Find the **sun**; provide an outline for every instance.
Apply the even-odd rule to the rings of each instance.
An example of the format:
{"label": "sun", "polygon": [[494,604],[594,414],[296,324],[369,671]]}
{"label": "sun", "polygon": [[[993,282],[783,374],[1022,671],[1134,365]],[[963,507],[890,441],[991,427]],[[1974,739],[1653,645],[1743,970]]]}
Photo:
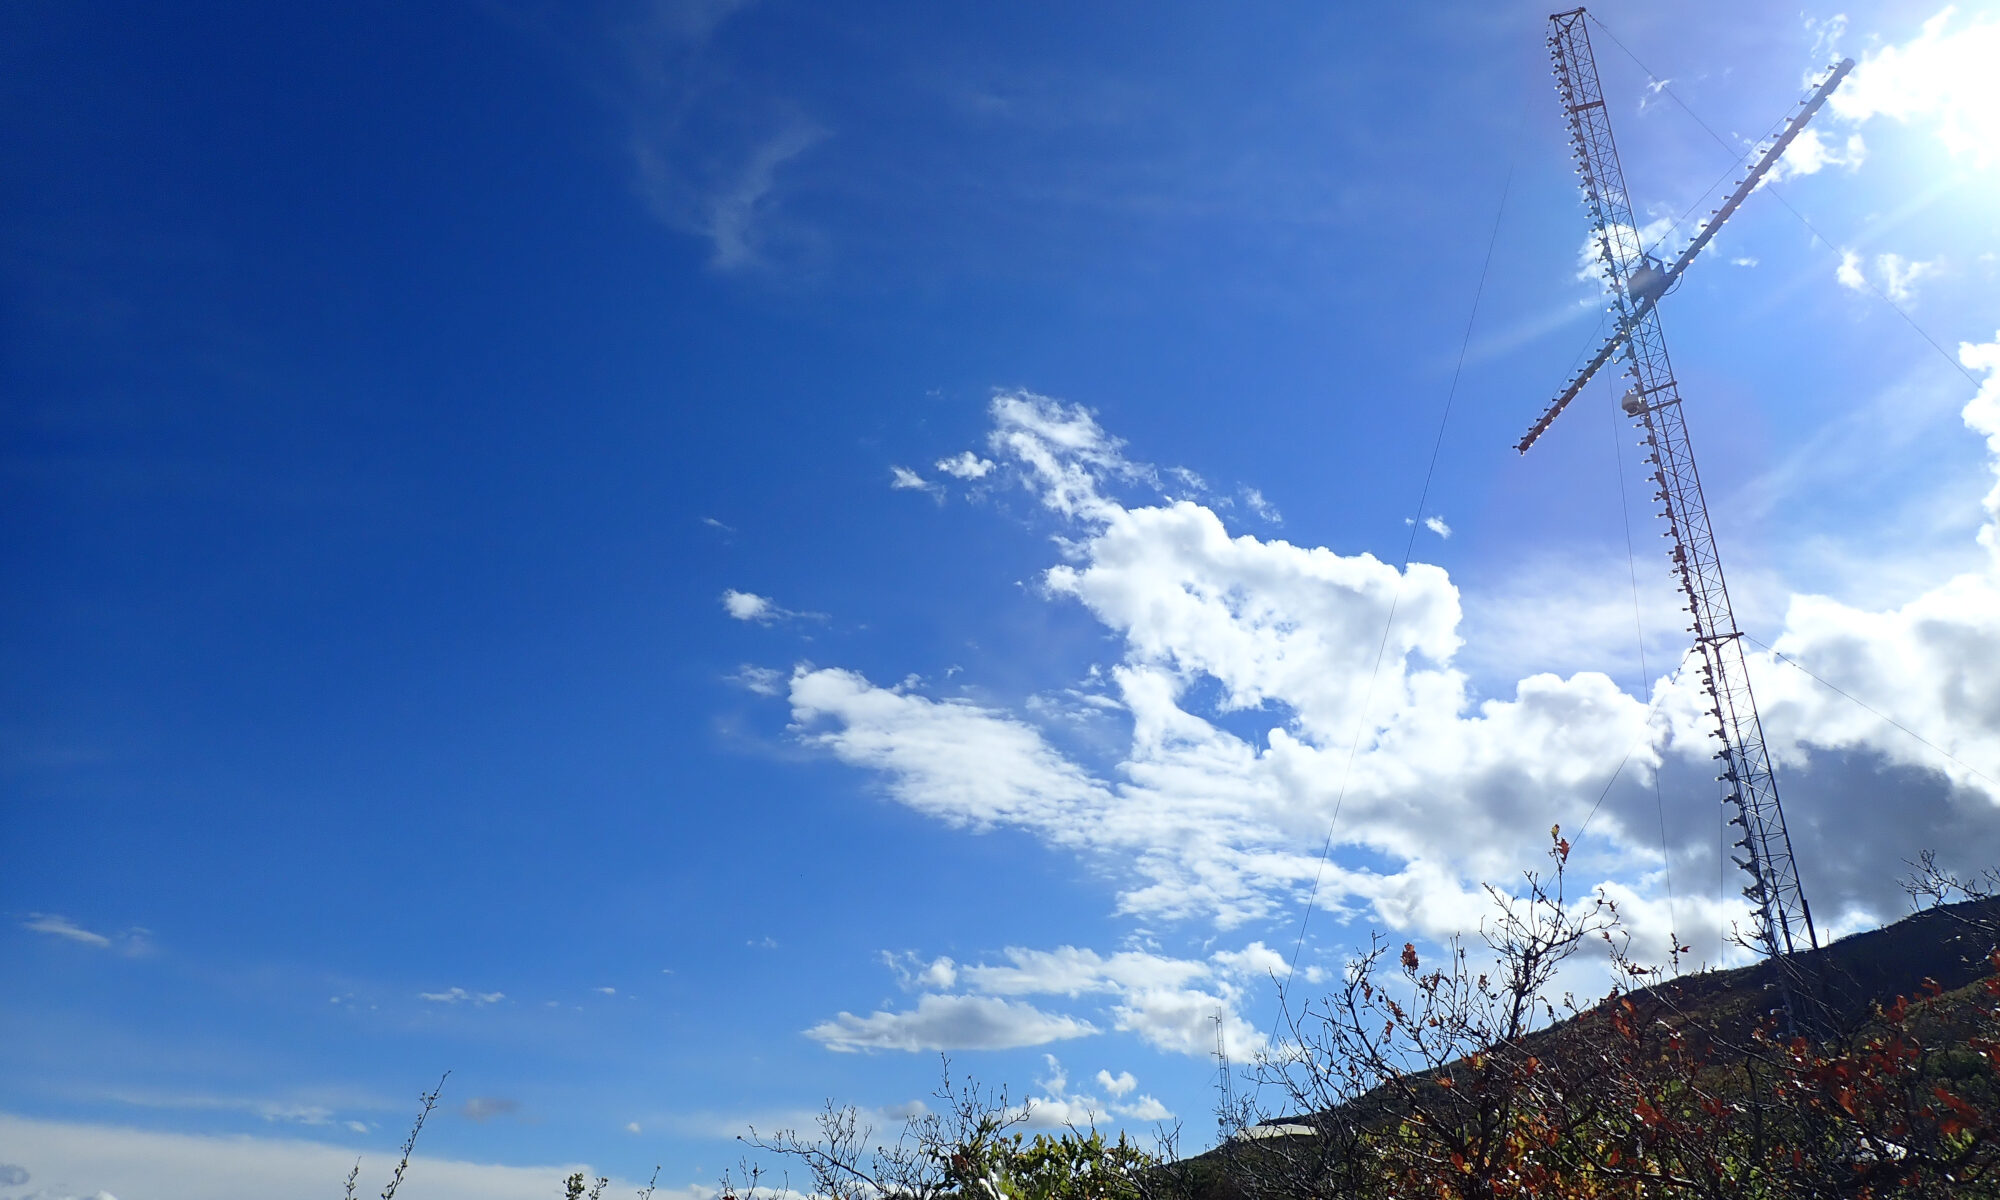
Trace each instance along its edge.
{"label": "sun", "polygon": [[1954,157],[1985,168],[2000,164],[2000,19],[1989,13],[1965,21],[1954,7],[1947,7],[1924,23],[1918,36],[1905,44],[1887,46],[1868,54],[1829,104],[1841,116],[1858,122],[1880,114],[1906,124],[1932,124],[1944,148]]}

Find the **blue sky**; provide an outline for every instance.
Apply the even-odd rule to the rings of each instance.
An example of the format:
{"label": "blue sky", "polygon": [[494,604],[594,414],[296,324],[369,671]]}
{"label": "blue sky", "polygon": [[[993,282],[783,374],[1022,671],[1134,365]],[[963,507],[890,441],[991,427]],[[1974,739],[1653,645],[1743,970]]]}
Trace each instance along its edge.
{"label": "blue sky", "polygon": [[[0,114],[0,489],[0,862],[0,1197],[248,1197],[332,1188],[357,1155],[379,1176],[421,1089],[452,1072],[407,1196],[546,1195],[572,1163],[698,1195],[739,1157],[734,1133],[800,1123],[829,1096],[893,1120],[936,1086],[938,1056],[1041,1107],[1143,1132],[1171,1113],[1197,1146],[1210,1136],[1216,1020],[1240,1062],[1262,1046],[1296,948],[1303,996],[1377,930],[1427,944],[1478,924],[1482,883],[1535,866],[1550,823],[1579,829],[1577,870],[1621,900],[1642,949],[1677,931],[1708,962],[1736,908],[1668,578],[1629,431],[1601,384],[1524,460],[1510,446],[1598,333],[1600,311],[1536,8],[1513,5],[992,8],[669,1],[568,6],[498,0],[437,6],[11,6]],[[1601,33],[1596,48],[1645,235],[1672,244],[1835,56],[1862,61],[1775,187],[1753,198],[1662,310],[1741,624],[1856,699],[1759,653],[1753,664],[1815,913],[1842,932],[1896,917],[1901,860],[1928,846],[1976,869],[2000,850],[2000,304],[2000,99],[1987,72],[2000,24],[1992,5],[1640,6],[1593,9],[1668,87]]]}

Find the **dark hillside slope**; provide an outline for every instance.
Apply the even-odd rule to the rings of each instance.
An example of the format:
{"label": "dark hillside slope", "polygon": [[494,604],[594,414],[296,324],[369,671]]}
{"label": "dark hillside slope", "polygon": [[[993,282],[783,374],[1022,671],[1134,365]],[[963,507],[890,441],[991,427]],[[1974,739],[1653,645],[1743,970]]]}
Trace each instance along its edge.
{"label": "dark hillside slope", "polygon": [[[1275,1118],[1180,1166],[1190,1193],[1211,1200],[1292,1195],[1302,1180],[1341,1177],[1336,1164],[1383,1138],[1408,1141],[1411,1106],[1424,1111],[1420,1124],[1477,1108],[1478,1079],[1496,1079],[1492,1062],[1526,1063],[1530,1104],[1556,1095],[1560,1111],[1536,1110],[1565,1129],[1611,1121],[1642,1141],[1660,1134],[1675,1120],[1646,1107],[1709,1095],[1710,1113],[1747,1112],[1795,1130],[1816,1121],[1839,1146],[1817,1164],[1845,1181],[1860,1155],[1875,1154],[1867,1171],[1892,1172],[1905,1147],[1893,1141],[1859,1144],[1853,1131],[1878,1117],[1880,1130],[1914,1128],[1882,1105],[1931,1103],[1934,1080],[1945,1080],[1983,1109],[2000,1103],[1992,1074],[1995,952],[2000,945],[2000,896],[1932,907],[1883,928],[1855,934],[1795,960],[1798,995],[1818,995],[1807,1029],[1816,1044],[1778,1045],[1769,1040],[1780,1010],[1776,963],[1683,976],[1611,998],[1504,1049],[1388,1081],[1336,1108]],[[1918,1117],[1935,1136],[1920,1149],[1927,1163],[1992,1153],[1989,1148],[1959,1144],[1973,1136],[1948,1114]],[[1860,1099],[1832,1073],[1858,1069],[1884,1087]],[[1796,1081],[1753,1099],[1740,1080],[1772,1077],[1772,1067]],[[1870,1059],[1887,1042],[1916,1046],[1920,1061]],[[1372,1186],[1355,1180],[1329,1190],[1320,1182],[1304,1189],[1311,1194],[1373,1194]],[[1977,1139],[1991,1147],[2000,1131],[1989,1117],[1979,1117]],[[1816,1116],[1828,1103],[1848,1108],[1829,1125]],[[1628,1155],[1625,1178],[1632,1183],[1642,1171]],[[1689,1131],[1708,1120],[1690,1108]],[[1954,1185],[1948,1194],[1988,1195]],[[1921,1152],[1910,1142],[1909,1162]]]}

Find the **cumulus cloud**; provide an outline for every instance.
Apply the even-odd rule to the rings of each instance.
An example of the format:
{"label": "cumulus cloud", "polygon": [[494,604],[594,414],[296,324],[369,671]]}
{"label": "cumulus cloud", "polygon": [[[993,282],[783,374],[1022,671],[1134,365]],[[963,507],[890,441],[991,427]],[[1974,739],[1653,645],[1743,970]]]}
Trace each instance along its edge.
{"label": "cumulus cloud", "polygon": [[785,690],[787,677],[784,672],[775,669],[744,663],[728,679],[754,694],[770,697],[781,696]]}
{"label": "cumulus cloud", "polygon": [[1893,253],[1885,253],[1877,256],[1877,264],[1883,276],[1885,293],[1894,301],[1904,302],[1914,298],[1913,286],[1919,279],[1935,273],[1941,263],[1937,261],[1914,261]]}
{"label": "cumulus cloud", "polygon": [[1132,1120],[1157,1122],[1172,1119],[1173,1113],[1151,1095],[1141,1095],[1128,1102],[1118,1102],[1138,1086],[1128,1071],[1115,1077],[1100,1069],[1094,1081],[1113,1098],[1110,1104],[1089,1092],[1070,1090],[1068,1073],[1053,1053],[1043,1056],[1047,1074],[1036,1082],[1043,1094],[1030,1097],[1017,1113],[1029,1129],[1054,1129],[1082,1127],[1098,1124],[1108,1114]]}
{"label": "cumulus cloud", "polygon": [[[1022,391],[993,400],[993,484],[1026,489],[1055,524],[1056,559],[1038,581],[1051,602],[1076,604],[1111,635],[1119,659],[1097,676],[1120,703],[1107,752],[1089,758],[1045,734],[1032,707],[927,697],[840,667],[796,667],[786,693],[798,739],[876,776],[890,799],[961,829],[1014,828],[1097,862],[1118,887],[1117,910],[1151,921],[1200,919],[1224,930],[1297,907],[1311,889],[1339,921],[1370,912],[1374,923],[1432,937],[1474,929],[1492,910],[1477,880],[1507,880],[1537,861],[1549,823],[1592,824],[1570,867],[1576,883],[1617,894],[1646,954],[1663,954],[1669,932],[1716,931],[1748,916],[1737,900],[1665,900],[1664,871],[1699,863],[1715,871],[1713,809],[1680,805],[1664,851],[1651,783],[1659,770],[1712,774],[1705,705],[1672,646],[1654,661],[1670,673],[1626,691],[1582,656],[1561,675],[1534,667],[1477,684],[1460,662],[1467,625],[1458,588],[1441,568],[1232,532],[1213,508],[1171,494],[1087,410]],[[1828,597],[1794,597],[1776,648],[1958,759],[1962,767],[1785,662],[1758,654],[1750,665],[1774,754],[1813,800],[1795,805],[1794,839],[1826,862],[1869,859],[1875,892],[1816,864],[1835,884],[1817,903],[1836,912],[1876,912],[1910,845],[1839,840],[1863,800],[1828,773],[1841,754],[1922,779],[1963,828],[1993,833],[1955,839],[1966,853],[2000,838],[1990,778],[2000,778],[2000,683],[1982,666],[2000,660],[2000,567],[1989,566],[1878,612]],[[1063,947],[955,963],[949,983],[969,998],[1064,996],[1094,1022],[1180,1054],[1212,1053],[1218,1017],[1234,1054],[1260,1044],[1238,1015],[1243,987],[1276,969],[1278,954],[1263,947],[1203,960]],[[1964,362],[1990,376],[1963,414],[2000,461],[2000,342],[1963,348]],[[1603,641],[1632,645],[1629,580],[1606,582],[1606,600]],[[1558,589],[1535,598],[1538,623],[1595,644]],[[2000,487],[1994,488],[1981,541],[1999,558]],[[1942,824],[1902,829],[1904,842]],[[1334,854],[1319,860],[1330,828]]]}
{"label": "cumulus cloud", "polygon": [[1212,961],[1223,971],[1231,975],[1283,979],[1289,972],[1289,965],[1283,956],[1260,941],[1255,941],[1240,951],[1219,951],[1212,955]]}
{"label": "cumulus cloud", "polygon": [[1120,1116],[1134,1120],[1154,1122],[1170,1120],[1174,1117],[1174,1113],[1152,1095],[1141,1095],[1128,1105],[1114,1106],[1114,1111]]}
{"label": "cumulus cloud", "polygon": [[[1159,472],[1131,459],[1089,411],[1025,392],[996,396],[989,445],[1001,470],[1075,531],[1041,581],[1048,596],[1076,601],[1122,641],[1123,661],[1106,673],[1129,718],[1129,742],[1111,771],[1100,773],[1058,751],[1028,720],[1000,708],[910,694],[841,668],[797,668],[788,693],[799,738],[880,775],[891,797],[915,809],[969,829],[1020,826],[1052,843],[1113,856],[1130,882],[1119,896],[1122,911],[1175,919],[1207,914],[1225,927],[1276,912],[1321,878],[1334,896],[1373,902],[1379,914],[1408,914],[1414,885],[1445,877],[1504,878],[1536,852],[1523,832],[1590,803],[1614,765],[1629,757],[1636,779],[1656,765],[1646,706],[1597,673],[1528,676],[1507,696],[1479,697],[1451,662],[1461,643],[1459,593],[1442,569],[1416,562],[1403,571],[1372,556],[1230,533],[1213,510],[1186,499],[1131,506],[1112,494],[1121,484],[1154,485]],[[1320,865],[1315,851],[1338,804],[1340,844],[1363,847],[1404,864],[1390,875]],[[1436,891],[1415,910],[1454,929],[1482,898]],[[1270,714],[1260,737],[1231,731],[1216,716]],[[1167,996],[1124,1018],[1151,1031]],[[1187,705],[1197,683],[1208,689],[1209,714]]]}
{"label": "cumulus cloud", "polygon": [[723,593],[722,600],[725,610],[732,618],[744,621],[762,621],[770,619],[775,607],[769,598],[752,593],[729,589]]}
{"label": "cumulus cloud", "polygon": [[[1794,596],[1774,649],[1828,682],[1824,683],[1763,655],[1754,681],[1764,721],[1780,762],[1804,767],[1813,750],[1866,750],[1890,762],[1936,772],[1959,788],[1978,789],[2000,804],[2000,673],[1991,668],[2000,658],[2000,484],[1983,498],[1987,519],[1977,536],[1990,553],[1986,571],[1958,575],[1893,609],[1865,611],[1824,596]],[[1992,343],[1961,346],[1960,357],[1968,368],[1987,372],[1987,379],[1961,413],[1966,426],[1984,437],[2000,474],[2000,338]],[[1833,690],[1867,698],[1867,709]]]}
{"label": "cumulus cloud", "polygon": [[959,479],[969,481],[983,478],[994,470],[995,464],[990,460],[983,458],[968,450],[954,456],[938,460],[934,465],[937,470]]}
{"label": "cumulus cloud", "polygon": [[1063,995],[1074,997],[1089,993],[1114,992],[1133,987],[1175,985],[1209,974],[1205,964],[1140,952],[1127,951],[1105,956],[1095,951],[1069,946],[1046,951],[1010,947],[1005,951],[1006,965],[968,965],[960,973],[969,986],[985,993],[1003,995]]}
{"label": "cumulus cloud", "polygon": [[1870,263],[1854,250],[1842,249],[1840,262],[1836,269],[1836,279],[1843,286],[1856,291],[1870,290],[1869,274],[1866,268],[1872,265],[1874,277],[1880,282],[1875,287],[1892,301],[1903,303],[1915,298],[1914,285],[1920,280],[1936,273],[1942,265],[1942,260],[1912,260],[1895,253],[1880,253]]}
{"label": "cumulus cloud", "polygon": [[1842,146],[1836,147],[1828,143],[1817,128],[1808,128],[1800,133],[1786,150],[1766,177],[1765,182],[1780,182],[1789,178],[1815,174],[1829,166],[1844,166],[1851,172],[1859,168],[1866,157],[1866,144],[1860,133],[1850,133]]}
{"label": "cumulus cloud", "polygon": [[[1218,1021],[1231,1054],[1247,1056],[1263,1048],[1267,1039],[1239,1015],[1250,984],[1285,976],[1285,959],[1258,940],[1240,949],[1216,951],[1206,959],[1177,958],[1147,951],[1128,950],[1106,953],[1069,945],[1044,950],[1008,946],[993,963],[960,963],[945,957],[927,963],[913,954],[883,954],[883,959],[906,989],[962,989],[961,994],[925,994],[915,1014],[874,1014],[881,1032],[897,1027],[885,1018],[897,1017],[904,1022],[921,1020],[925,1004],[957,1005],[983,998],[1054,997],[1095,1002],[1099,1018],[1118,1031],[1132,1033],[1156,1049],[1201,1057],[1214,1053]],[[860,1019],[842,1013],[841,1019],[810,1032],[836,1048],[850,1048],[829,1035]],[[1114,1077],[1101,1071],[1098,1082],[1116,1098],[1136,1087],[1129,1074]],[[1051,1055],[1050,1075],[1041,1085],[1050,1094],[1063,1094],[1067,1079]],[[934,1049],[918,1041],[899,1041],[885,1032],[884,1048]],[[1098,1032],[1093,1022],[1081,1032]]]}
{"label": "cumulus cloud", "polygon": [[727,589],[722,593],[721,602],[725,611],[731,618],[741,621],[765,624],[795,620],[816,621],[825,620],[825,614],[788,609],[778,604],[770,597],[735,589]]}
{"label": "cumulus cloud", "polygon": [[807,1030],[806,1035],[836,1051],[893,1050],[914,1051],[989,1050],[1021,1048],[1089,1035],[1098,1032],[1089,1022],[1041,1010],[1029,1004],[989,996],[925,994],[912,1011],[878,1011],[864,1017],[844,1012]]}
{"label": "cumulus cloud", "polygon": [[955,986],[958,976],[957,964],[947,955],[926,962],[913,953],[898,954],[884,951],[881,958],[897,975],[904,990],[948,990]]}
{"label": "cumulus cloud", "polygon": [[1847,249],[1842,249],[1840,262],[1836,270],[1837,281],[1843,286],[1853,290],[1864,290],[1867,286],[1866,278],[1861,269],[1861,257],[1857,252]]}
{"label": "cumulus cloud", "polygon": [[1236,1012],[1229,989],[1213,991],[1191,988],[1150,987],[1128,991],[1123,1001],[1113,1009],[1117,1030],[1133,1033],[1155,1049],[1195,1057],[1212,1056],[1220,1034],[1226,1053],[1233,1059],[1246,1059],[1265,1049],[1267,1037]]}
{"label": "cumulus cloud", "polygon": [[1905,43],[1885,45],[1865,54],[1844,85],[1829,98],[1829,108],[1838,116],[1859,123],[1881,115],[1900,123],[1920,122],[1932,125],[1948,153],[1988,166],[2000,152],[2000,75],[1994,72],[1993,63],[2000,60],[2000,22],[1986,16],[1960,22],[1956,8],[1947,6],[1922,24],[1919,34]]}
{"label": "cumulus cloud", "polygon": [[[1605,245],[1623,261],[1641,254],[1662,241],[1674,227],[1673,218],[1662,216],[1653,219],[1639,227],[1615,223],[1604,228],[1603,241],[1595,231],[1585,238],[1579,247],[1575,277],[1579,281],[1594,282],[1608,292],[1611,287],[1610,276],[1604,260]],[[1598,298],[1594,296],[1584,300],[1588,304],[1598,303]]]}

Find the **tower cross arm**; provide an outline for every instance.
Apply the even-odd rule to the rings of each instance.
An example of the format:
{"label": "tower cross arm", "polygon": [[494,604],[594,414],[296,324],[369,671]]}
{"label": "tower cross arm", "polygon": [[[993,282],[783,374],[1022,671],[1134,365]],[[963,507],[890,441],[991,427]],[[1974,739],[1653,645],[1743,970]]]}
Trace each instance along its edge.
{"label": "tower cross arm", "polygon": [[1662,268],[1649,265],[1634,272],[1619,300],[1619,326],[1541,414],[1514,448],[1524,454],[1598,372],[1628,341],[1632,327],[1656,306],[1661,296],[1669,290],[1766,175],[1856,64],[1850,58],[1833,65],[1827,76],[1811,94],[1728,197],[1671,265]]}

